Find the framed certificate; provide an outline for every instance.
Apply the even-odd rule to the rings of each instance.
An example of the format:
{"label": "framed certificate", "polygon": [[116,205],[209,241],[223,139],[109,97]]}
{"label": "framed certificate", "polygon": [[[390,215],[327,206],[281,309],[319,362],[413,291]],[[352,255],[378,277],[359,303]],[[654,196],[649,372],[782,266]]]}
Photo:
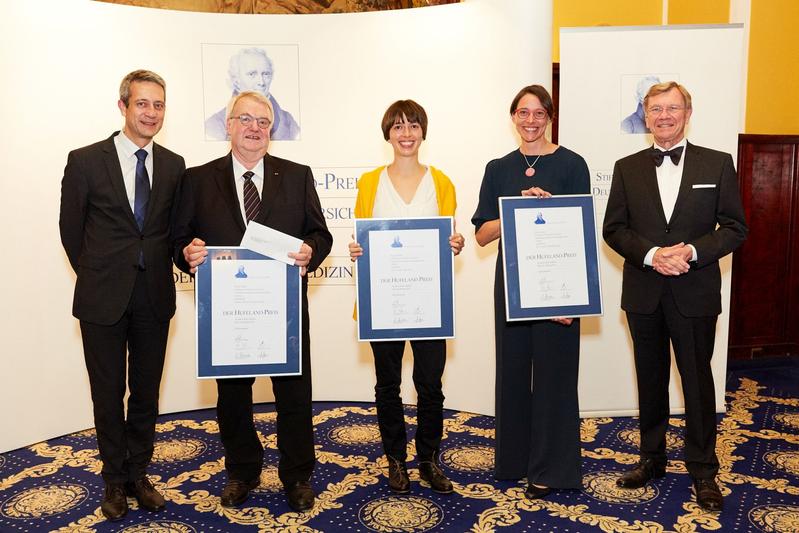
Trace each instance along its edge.
{"label": "framed certificate", "polygon": [[208,255],[205,262],[199,266],[195,276],[197,378],[212,378],[296,375],[301,374],[302,327],[300,269],[241,247],[207,247]]}
{"label": "framed certificate", "polygon": [[523,197],[499,197],[506,308],[507,321],[602,315],[602,303],[593,197],[589,195],[566,195],[547,198]]}
{"label": "framed certificate", "polygon": [[448,240],[453,231],[453,217],[397,219],[355,219],[355,238],[363,249],[363,255],[357,260],[356,278],[358,333],[358,341],[416,340],[452,338],[454,334],[454,259]]}

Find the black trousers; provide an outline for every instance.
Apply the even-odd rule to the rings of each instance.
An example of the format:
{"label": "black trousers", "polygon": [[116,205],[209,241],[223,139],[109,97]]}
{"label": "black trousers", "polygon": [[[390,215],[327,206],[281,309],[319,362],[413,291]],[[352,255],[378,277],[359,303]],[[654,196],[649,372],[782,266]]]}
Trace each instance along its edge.
{"label": "black trousers", "polygon": [[496,423],[495,477],[499,479],[520,479],[526,476],[529,482],[554,488],[573,489],[582,488],[579,407],[577,386],[579,369],[580,321],[576,318],[569,327],[547,320],[508,322],[505,315],[505,298],[502,253],[497,258],[494,284],[496,363],[495,417]]}
{"label": "black trousers", "polygon": [[[137,277],[128,308],[117,323],[109,326],[80,321],[86,366],[89,377],[99,452],[103,463],[102,476],[106,483],[123,483],[143,476],[153,454],[160,385],[168,335],[169,321],[156,320],[149,301],[144,273],[140,273]],[[130,390],[126,418],[124,400],[127,386]]]}
{"label": "black trousers", "polygon": [[498,311],[496,329],[496,441],[495,474],[498,479],[519,479],[527,476],[529,482],[555,488],[582,488],[581,467],[579,405],[577,393],[580,321],[576,319],[569,327],[546,320],[518,322],[505,322],[504,307]]}
{"label": "black trousers", "polygon": [[[279,452],[278,475],[284,485],[310,479],[315,463],[315,455],[312,416],[312,397],[310,351],[310,342],[304,332],[301,376],[279,377],[271,378],[277,414],[277,441]],[[252,387],[256,378],[217,379],[218,398],[217,413],[221,439],[225,450],[225,466],[230,479],[250,480],[260,476],[264,454],[253,420]]]}
{"label": "black trousers", "polygon": [[626,313],[634,347],[640,415],[641,458],[650,458],[661,464],[666,464],[666,434],[669,416],[670,340],[673,345],[677,367],[679,371],[684,395],[686,423],[685,456],[686,468],[692,477],[698,479],[714,478],[720,466],[715,452],[716,434],[715,396],[713,377],[710,364],[714,348],[716,316],[702,317],[684,317],[678,310],[667,284],[656,311],[651,314]]}
{"label": "black trousers", "polygon": [[[417,457],[421,460],[432,460],[439,449],[443,431],[443,404],[444,398],[441,381],[446,359],[446,341],[442,340],[410,341],[414,358],[413,379],[417,394],[417,429],[415,438]],[[406,461],[407,440],[403,407],[400,395],[402,364],[405,341],[371,342],[375,362],[376,380],[375,393],[378,422],[383,446],[385,454],[401,461]]]}

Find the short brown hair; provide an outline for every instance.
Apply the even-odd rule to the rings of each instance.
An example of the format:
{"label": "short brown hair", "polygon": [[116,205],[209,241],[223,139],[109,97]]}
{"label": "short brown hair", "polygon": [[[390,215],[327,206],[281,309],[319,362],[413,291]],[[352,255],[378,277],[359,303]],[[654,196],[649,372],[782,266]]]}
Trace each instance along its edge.
{"label": "short brown hair", "polygon": [[406,121],[410,123],[417,123],[421,126],[423,139],[426,139],[428,120],[424,108],[413,100],[399,100],[390,105],[384,114],[381,125],[384,138],[387,142],[390,137],[390,130],[395,123]]}
{"label": "short brown hair", "polygon": [[155,73],[148,70],[140,69],[131,72],[124,77],[120,85],[119,92],[119,97],[126,107],[128,106],[130,95],[130,85],[134,82],[150,82],[155,83],[163,89],[165,97],[166,89],[166,84],[162,77]]}
{"label": "short brown hair", "polygon": [[524,87],[520,90],[514,98],[510,107],[510,115],[514,114],[520,101],[525,95],[530,94],[537,97],[551,120],[554,116],[554,106],[552,98],[546,89],[540,85],[535,84]]}
{"label": "short brown hair", "polygon": [[686,109],[692,109],[692,100],[690,94],[685,87],[674,81],[666,81],[668,82],[659,83],[651,86],[644,99],[643,103],[645,112],[648,105],[649,98],[669,91],[676,88],[682,95],[684,99]]}

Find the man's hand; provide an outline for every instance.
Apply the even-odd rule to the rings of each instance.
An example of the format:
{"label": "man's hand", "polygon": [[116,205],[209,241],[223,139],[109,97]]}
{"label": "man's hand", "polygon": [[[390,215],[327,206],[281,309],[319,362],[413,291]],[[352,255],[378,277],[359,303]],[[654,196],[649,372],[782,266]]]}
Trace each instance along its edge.
{"label": "man's hand", "polygon": [[686,273],[690,268],[689,261],[692,259],[693,249],[682,242],[672,246],[659,248],[655,253],[652,259],[652,265],[654,269],[662,275],[671,276],[677,276]]}
{"label": "man's hand", "polygon": [[301,266],[301,275],[305,276],[307,272],[307,266],[312,258],[313,252],[312,248],[308,244],[303,242],[298,252],[291,252],[287,255],[291,258],[295,259],[294,266]]}
{"label": "man's hand", "polygon": [[190,267],[190,271],[192,274],[196,273],[198,266],[204,262],[206,257],[208,254],[204,241],[198,238],[194,238],[183,250],[183,254],[184,258]]}

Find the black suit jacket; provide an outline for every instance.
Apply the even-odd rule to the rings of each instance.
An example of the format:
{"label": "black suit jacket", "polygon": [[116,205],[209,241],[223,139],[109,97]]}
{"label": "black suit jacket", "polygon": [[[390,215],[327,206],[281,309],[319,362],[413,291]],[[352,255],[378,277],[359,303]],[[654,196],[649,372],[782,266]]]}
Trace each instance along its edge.
{"label": "black suit jacket", "polygon": [[[729,154],[687,143],[682,180],[672,216],[668,222],[665,218],[656,177],[655,166],[648,149],[631,155],[616,162],[603,227],[603,236],[609,246],[624,257],[622,299],[622,309],[635,313],[651,313],[655,311],[663,290],[670,287],[679,311],[685,316],[693,317],[718,315],[721,311],[719,259],[730,253],[746,239],[747,230],[732,159]],[[686,274],[674,277],[661,275],[643,263],[645,255],[654,246],[670,246],[681,242],[694,245],[698,259]]]}
{"label": "black suit jacket", "polygon": [[114,324],[120,319],[129,302],[138,272],[139,255],[143,253],[148,291],[154,314],[160,320],[168,320],[175,313],[175,291],[172,270],[172,253],[170,231],[181,177],[185,169],[184,158],[157,144],[153,145],[153,166],[152,187],[143,230],[139,230],[129,203],[114,141],[115,133],[105,140],[70,152],[62,181],[59,224],[62,243],[71,264],[77,275],[73,304],[73,315],[81,320],[102,325]]}
{"label": "black suit jacket", "polygon": [[[223,157],[200,166],[187,169],[183,181],[175,228],[175,264],[186,273],[190,269],[183,255],[183,249],[195,237],[202,239],[209,246],[239,246],[246,228],[237,195],[232,163],[232,154]],[[256,222],[301,239],[314,250],[307,271],[315,270],[328,255],[332,246],[332,236],[328,230],[323,216],[310,167],[266,154],[264,161],[264,179],[261,208]],[[307,332],[307,277],[303,277],[303,329]]]}

